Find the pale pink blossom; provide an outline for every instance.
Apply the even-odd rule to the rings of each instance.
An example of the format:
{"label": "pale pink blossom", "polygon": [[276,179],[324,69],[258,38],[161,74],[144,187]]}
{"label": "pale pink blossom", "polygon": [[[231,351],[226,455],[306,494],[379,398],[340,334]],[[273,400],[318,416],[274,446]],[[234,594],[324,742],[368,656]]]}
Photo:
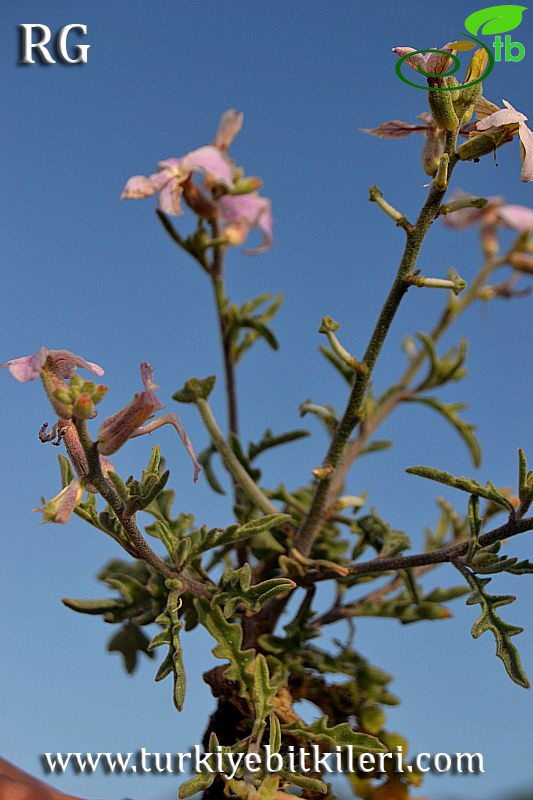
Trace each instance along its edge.
{"label": "pale pink blossom", "polygon": [[223,230],[223,234],[231,245],[240,245],[245,241],[251,229],[256,228],[262,232],[262,240],[259,246],[248,250],[249,255],[263,252],[271,246],[273,241],[272,232],[273,222],[270,199],[260,196],[256,191],[247,194],[237,195],[223,195],[219,202],[219,209],[222,219],[227,223]]}
{"label": "pale pink blossom", "polygon": [[183,213],[180,202],[183,193],[184,185],[193,173],[200,173],[206,176],[211,182],[229,189],[233,188],[233,164],[220,149],[212,145],[207,145],[191,152],[180,158],[170,158],[159,162],[157,172],[147,177],[139,175],[131,177],[127,182],[121,194],[121,199],[144,199],[159,192],[159,199],[158,204],[161,211],[171,215],[179,215]]}
{"label": "pale pink blossom", "polygon": [[503,100],[505,108],[496,110],[491,114],[478,121],[476,125],[476,131],[483,132],[498,128],[510,128],[513,134],[518,133],[520,141],[520,147],[522,164],[521,177],[522,182],[533,182],[533,133],[525,123],[528,118],[523,114],[517,110],[507,101]]}
{"label": "pale pink blossom", "polygon": [[8,367],[12,375],[20,382],[28,382],[40,377],[43,370],[47,370],[63,380],[67,380],[75,374],[78,367],[86,369],[98,376],[104,375],[104,369],[97,364],[87,361],[83,358],[67,350],[51,350],[41,347],[39,351],[32,355],[13,359],[0,365],[0,368]]}

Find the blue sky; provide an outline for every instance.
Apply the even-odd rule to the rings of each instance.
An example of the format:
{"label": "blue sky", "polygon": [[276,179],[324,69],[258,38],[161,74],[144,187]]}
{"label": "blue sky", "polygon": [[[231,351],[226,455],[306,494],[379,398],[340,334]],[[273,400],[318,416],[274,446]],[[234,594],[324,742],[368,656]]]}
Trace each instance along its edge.
{"label": "blue sky", "polygon": [[[221,112],[232,106],[245,112],[245,124],[232,153],[250,174],[260,174],[275,215],[275,247],[254,258],[232,251],[228,271],[229,294],[237,301],[264,291],[284,293],[285,301],[275,326],[283,347],[277,355],[259,345],[239,370],[244,435],[256,439],[267,426],[279,431],[301,425],[297,405],[307,398],[343,407],[345,388],[318,354],[320,318],[326,313],[342,322],[343,341],[360,354],[396,267],[403,236],[367,199],[367,187],[374,183],[411,218],[424,200],[426,178],[419,164],[420,137],[386,143],[358,131],[396,117],[411,122],[425,109],[425,95],[398,82],[391,46],[434,47],[460,34],[464,18],[479,6],[452,1],[431,9],[426,2],[300,2],[140,0],[86,3],[43,0],[3,4],[0,16],[4,130],[2,212],[3,283],[0,298],[0,361],[36,351],[40,345],[70,349],[104,365],[110,387],[104,414],[124,405],[139,386],[138,367],[142,359],[153,363],[165,402],[187,377],[221,372],[210,290],[204,275],[163,236],[151,202],[120,202],[120,190],[130,174],[151,172],[160,159],[180,155],[212,140]],[[116,656],[104,652],[111,630],[97,619],[79,617],[61,606],[61,596],[91,597],[103,591],[93,577],[103,563],[118,554],[111,543],[76,519],[66,527],[40,526],[31,509],[59,488],[54,453],[39,444],[36,434],[43,420],[53,418],[37,384],[22,385],[1,373],[3,548],[0,702],[3,711],[2,754],[38,775],[38,754],[47,751],[183,750],[200,739],[213,702],[200,676],[213,662],[209,637],[197,631],[184,641],[189,677],[189,697],[181,717],[172,709],[169,684],[153,684],[154,663],[145,661],[133,678],[126,678]],[[469,634],[475,612],[458,600],[453,621],[401,628],[388,620],[359,623],[356,646],[396,678],[393,688],[403,703],[389,714],[390,726],[405,733],[415,751],[480,751],[485,755],[486,775],[429,777],[421,793],[437,800],[496,798],[530,779],[532,695],[508,681],[488,636],[474,643]],[[469,377],[445,396],[470,403],[469,418],[477,422],[485,460],[476,473],[460,441],[429,411],[402,410],[381,432],[396,442],[392,451],[366,459],[351,479],[350,489],[369,492],[369,503],[420,546],[423,528],[435,522],[437,489],[403,473],[412,463],[427,463],[504,485],[515,483],[517,447],[528,446],[531,327],[527,300],[473,308],[446,341],[470,336]],[[86,23],[90,45],[88,65],[19,66],[18,24],[43,22],[55,30],[70,22]],[[502,194],[511,203],[531,204],[531,186],[520,185],[518,148],[515,142],[479,164],[459,165],[453,185],[481,194]],[[158,800],[174,796],[176,778],[67,775],[54,781],[60,789],[88,798]],[[401,337],[431,326],[444,299],[438,292],[411,291],[401,309],[374,380],[383,390],[402,371]],[[190,466],[170,431],[159,438],[173,474],[181,509],[195,513],[199,523],[223,525],[232,519],[229,502],[190,482]],[[420,257],[424,273],[442,274],[453,265],[467,281],[480,261],[474,232],[452,233],[436,225]],[[496,103],[505,97],[526,114],[531,110],[531,20],[527,13],[515,36],[526,45],[526,58],[518,64],[497,64],[484,93]],[[265,459],[265,482],[298,485],[321,460],[325,444],[321,429],[309,420],[314,435],[276,458]],[[505,617],[527,629],[517,640],[526,670],[533,676],[532,587],[526,578],[496,580],[497,591],[520,595]],[[114,459],[125,475],[143,467],[151,444],[138,439]],[[207,439],[192,407],[181,407],[182,419],[201,450]],[[526,537],[513,543],[513,552],[528,556]],[[220,387],[212,401],[219,416],[224,412]],[[451,568],[442,568],[441,582],[457,582]],[[464,498],[451,495],[461,509]]]}

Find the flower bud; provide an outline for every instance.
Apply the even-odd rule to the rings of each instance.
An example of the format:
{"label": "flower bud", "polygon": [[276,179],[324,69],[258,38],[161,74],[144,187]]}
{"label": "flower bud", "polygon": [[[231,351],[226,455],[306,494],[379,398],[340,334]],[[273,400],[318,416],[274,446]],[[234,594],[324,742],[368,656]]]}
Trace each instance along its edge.
{"label": "flower bud", "polygon": [[512,135],[503,128],[489,132],[472,136],[457,149],[457,154],[461,160],[468,160],[475,159],[494,152],[499,147],[513,139]]}
{"label": "flower bud", "polygon": [[533,274],[533,256],[528,255],[523,253],[513,253],[509,260],[510,263],[517,271],[528,274]]}
{"label": "flower bud", "polygon": [[445,141],[445,134],[443,130],[436,128],[428,128],[425,138],[424,146],[422,152],[422,161],[424,170],[431,178],[435,175],[438,169],[441,157],[444,153]]}
{"label": "flower bud", "polygon": [[[453,102],[451,96],[452,93],[448,91],[431,90],[427,93],[432,115],[437,126],[445,130],[454,131],[458,129],[459,125],[459,121],[455,112]],[[430,86],[437,86],[437,79],[431,78],[427,80]]]}
{"label": "flower bud", "polygon": [[72,399],[70,395],[69,387],[63,379],[54,372],[44,367],[41,372],[41,380],[46,393],[58,417],[62,419],[70,419],[72,416]]}
{"label": "flower bud", "polygon": [[92,399],[95,405],[96,404],[100,403],[103,398],[107,393],[109,386],[100,384],[95,386],[92,395]]}
{"label": "flower bud", "polygon": [[241,177],[234,180],[234,187],[230,192],[231,195],[239,195],[248,194],[261,188],[262,182],[260,178],[253,176]]}
{"label": "flower bud", "polygon": [[96,415],[96,410],[92,397],[87,393],[81,393],[75,400],[73,406],[73,416],[79,419],[93,419]]}

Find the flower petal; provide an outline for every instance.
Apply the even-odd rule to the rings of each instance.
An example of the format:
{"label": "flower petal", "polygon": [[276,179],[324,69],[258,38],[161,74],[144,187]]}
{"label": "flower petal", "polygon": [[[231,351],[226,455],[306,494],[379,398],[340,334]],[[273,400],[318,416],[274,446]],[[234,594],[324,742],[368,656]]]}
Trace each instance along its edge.
{"label": "flower petal", "polygon": [[[441,52],[427,53],[427,60],[424,68],[427,73],[434,74],[441,74],[447,72],[453,64],[453,60]],[[449,52],[454,55],[456,54],[456,50],[452,47],[454,43],[450,42],[438,49]]]}
{"label": "flower petal", "polygon": [[521,178],[521,182],[533,182],[533,132],[522,122],[519,126],[519,134],[521,146],[522,163]]}
{"label": "flower petal", "polygon": [[225,185],[229,188],[233,188],[233,165],[217,148],[211,145],[207,145],[189,153],[181,160],[181,169],[188,172],[199,172],[206,173],[218,183]]}
{"label": "flower petal", "polygon": [[101,377],[105,371],[101,366],[93,362],[90,362],[79,356],[67,350],[50,350],[47,357],[51,360],[50,367],[53,372],[60,377],[67,380],[76,372],[78,367],[86,369],[94,374]]}
{"label": "flower petal", "polygon": [[183,210],[180,202],[183,191],[183,187],[180,178],[172,177],[160,191],[158,203],[160,210],[167,214],[178,216],[183,214]]}
{"label": "flower petal", "polygon": [[134,176],[129,179],[123,189],[121,195],[121,199],[144,199],[160,191],[169,178],[169,174],[163,170],[159,171],[147,177],[139,175]]}
{"label": "flower petal", "polygon": [[503,102],[506,107],[505,109],[500,109],[478,121],[476,127],[478,131],[483,131],[495,127],[500,127],[505,125],[520,124],[527,120],[527,117],[517,110],[507,101],[503,99]]}
{"label": "flower petal", "polygon": [[393,120],[383,123],[374,129],[363,128],[362,131],[375,136],[379,138],[390,139],[402,138],[415,132],[426,133],[429,127],[425,125],[419,125],[409,124],[399,120]]}
{"label": "flower petal", "polygon": [[419,53],[416,53],[416,49],[409,47],[395,47],[391,50],[400,58],[402,58],[410,53],[415,53],[417,54],[406,59],[406,63],[418,72],[418,65],[425,67],[425,59],[423,55]]}
{"label": "flower petal", "polygon": [[241,129],[244,116],[242,112],[238,112],[234,109],[229,109],[222,115],[214,142],[214,146],[223,153],[227,152],[234,139]]}
{"label": "flower petal", "polygon": [[221,198],[219,205],[222,216],[230,225],[237,235],[244,225],[248,228],[258,228],[263,234],[262,242],[259,247],[246,251],[250,254],[255,254],[263,252],[271,246],[273,240],[272,233],[273,221],[270,200],[254,192],[249,194],[236,196],[226,195]]}
{"label": "flower petal", "polygon": [[48,355],[48,350],[42,346],[39,351],[33,355],[13,359],[0,365],[0,368],[8,367],[10,372],[16,380],[23,383],[33,380],[39,377],[45,362]]}
{"label": "flower petal", "polygon": [[533,209],[519,205],[505,205],[497,211],[497,215],[508,226],[519,232],[533,231]]}

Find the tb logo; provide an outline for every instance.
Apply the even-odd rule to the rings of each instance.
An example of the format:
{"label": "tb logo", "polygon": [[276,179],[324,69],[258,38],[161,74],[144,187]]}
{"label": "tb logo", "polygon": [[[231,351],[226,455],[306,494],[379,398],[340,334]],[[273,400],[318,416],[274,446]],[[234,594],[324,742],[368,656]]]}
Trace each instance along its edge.
{"label": "tb logo", "polygon": [[[20,46],[20,56],[19,63],[25,65],[36,64],[32,56],[36,55],[42,64],[55,64],[56,60],[51,55],[48,48],[52,35],[50,28],[46,25],[38,23],[26,23],[18,25],[21,33]],[[66,64],[87,64],[89,44],[73,44],[70,54],[67,48],[67,40],[71,31],[76,31],[81,35],[87,35],[87,25],[78,23],[71,23],[60,28],[55,39],[55,53],[60,61]]]}

